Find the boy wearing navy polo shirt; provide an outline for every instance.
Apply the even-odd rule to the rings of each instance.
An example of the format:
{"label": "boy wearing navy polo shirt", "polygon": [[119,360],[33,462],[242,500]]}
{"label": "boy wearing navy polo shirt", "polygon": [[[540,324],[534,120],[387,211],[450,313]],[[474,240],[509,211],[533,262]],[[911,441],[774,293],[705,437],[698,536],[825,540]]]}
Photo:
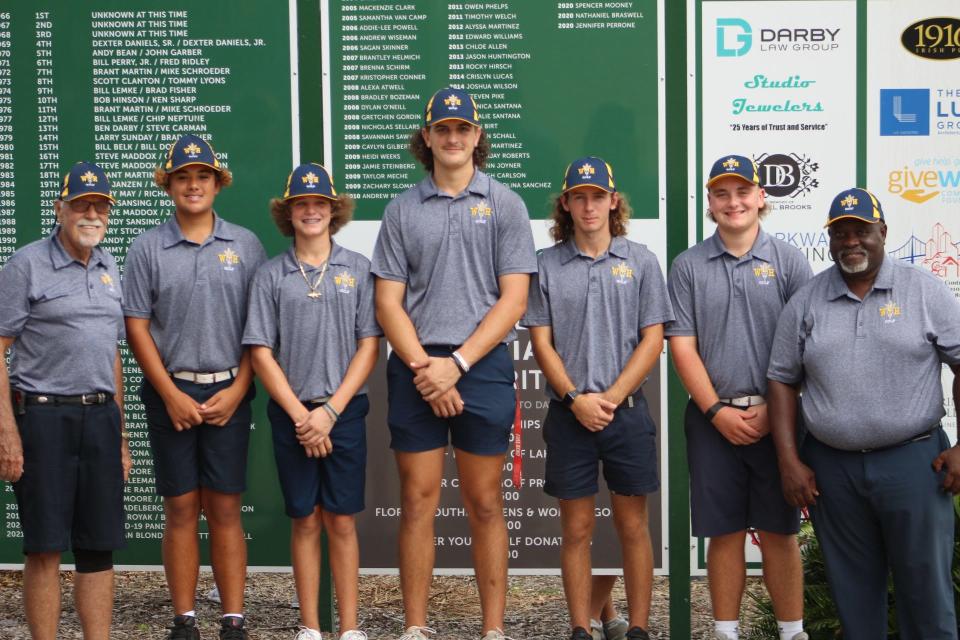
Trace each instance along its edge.
{"label": "boy wearing navy polo shirt", "polygon": [[400,571],[407,631],[403,640],[423,640],[426,629],[427,604],[434,559],[433,524],[440,493],[444,458],[448,442],[455,448],[461,491],[469,522],[486,640],[501,639],[506,590],[508,539],[502,508],[501,475],[515,409],[514,368],[506,343],[515,339],[513,327],[525,310],[530,273],[536,272],[533,238],[525,206],[517,194],[481,171],[490,149],[473,99],[461,89],[448,88],[438,91],[426,105],[423,127],[412,134],[410,149],[430,175],[387,205],[373,258],[378,319],[394,350],[388,362],[389,425],[400,476],[403,508],[400,523]]}
{"label": "boy wearing navy polo shirt", "polygon": [[320,575],[320,533],[325,528],[328,534],[342,640],[366,640],[366,634],[357,629],[359,553],[354,514],[363,510],[366,451],[365,418],[369,408],[366,381],[377,359],[379,330],[373,305],[373,282],[369,260],[332,242],[332,236],[349,221],[355,204],[348,194],[337,194],[327,170],[319,164],[301,164],[290,174],[283,197],[271,201],[271,213],[282,234],[295,238],[289,250],[265,263],[254,276],[243,343],[250,347],[253,366],[271,398],[268,408],[276,460],[287,514],[292,520],[291,554],[302,624],[296,640],[320,640],[318,602]]}
{"label": "boy wearing navy polo shirt", "polygon": [[137,237],[128,252],[124,277],[126,329],[130,346],[145,375],[141,395],[147,416],[158,492],[164,498],[165,522],[162,557],[175,615],[169,639],[199,639],[194,603],[199,567],[198,521],[202,510],[209,524],[211,563],[222,601],[221,639],[240,640],[246,637],[242,612],[246,567],[246,545],[240,517],[251,419],[252,373],[248,354],[241,344],[250,280],[266,256],[261,243],[251,231],[223,220],[213,210],[216,195],[233,181],[207,141],[188,133],[170,147],[163,166],[155,170],[155,183],[169,194],[175,207],[174,217]]}
{"label": "boy wearing navy polo shirt", "polygon": [[615,526],[622,546],[629,615],[628,640],[646,640],[653,576],[653,558],[647,518],[646,495],[658,489],[656,429],[640,387],[663,349],[663,323],[673,319],[664,277],[654,253],[624,237],[630,208],[625,196],[617,192],[611,167],[599,157],[584,157],[573,162],[566,171],[562,193],[555,201],[552,234],[558,244],[540,253],[537,274],[531,282],[528,310],[522,323],[529,328],[536,359],[549,384],[550,404],[543,428],[547,451],[545,492],[559,499],[562,527],[561,567],[572,630],[571,640],[591,640],[590,627],[591,572],[590,555],[599,464],[611,494]]}

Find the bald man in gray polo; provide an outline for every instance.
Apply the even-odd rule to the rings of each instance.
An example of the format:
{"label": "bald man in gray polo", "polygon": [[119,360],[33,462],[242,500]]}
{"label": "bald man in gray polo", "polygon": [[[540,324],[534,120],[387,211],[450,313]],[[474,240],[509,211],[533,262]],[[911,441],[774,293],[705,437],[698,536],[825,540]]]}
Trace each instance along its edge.
{"label": "bald man in gray polo", "polygon": [[[932,274],[893,258],[885,252],[886,225],[877,199],[864,189],[850,189],[835,197],[828,224],[834,266],[816,276],[790,300],[779,319],[769,365],[770,409],[785,497],[795,506],[808,506],[825,561],[828,577],[846,640],[870,640],[887,636],[888,574],[892,571],[900,639],[956,640],[957,631],[951,566],[954,552],[954,511],[950,493],[960,493],[960,448],[951,447],[939,421],[945,414],[941,379],[942,363],[952,368],[954,404],[960,393],[960,303],[944,282]],[[796,398],[799,393],[807,435],[798,448]]]}

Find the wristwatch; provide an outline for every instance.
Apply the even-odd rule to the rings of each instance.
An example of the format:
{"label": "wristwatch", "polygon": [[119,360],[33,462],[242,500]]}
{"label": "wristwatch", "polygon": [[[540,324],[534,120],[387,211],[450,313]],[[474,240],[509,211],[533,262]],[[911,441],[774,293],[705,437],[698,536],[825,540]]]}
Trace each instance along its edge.
{"label": "wristwatch", "polygon": [[704,412],[705,417],[712,423],[712,421],[719,411],[726,406],[728,406],[723,403],[718,401]]}
{"label": "wristwatch", "polygon": [[577,390],[574,389],[566,393],[563,398],[563,403],[566,407],[570,408],[579,394]]}

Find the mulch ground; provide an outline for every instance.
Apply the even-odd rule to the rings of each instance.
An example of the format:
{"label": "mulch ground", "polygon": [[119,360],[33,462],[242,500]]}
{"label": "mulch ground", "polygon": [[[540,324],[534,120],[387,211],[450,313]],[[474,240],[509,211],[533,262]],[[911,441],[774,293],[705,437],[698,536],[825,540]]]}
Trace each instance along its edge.
{"label": "mulch ground", "polygon": [[[570,636],[560,576],[517,576],[510,578],[505,626],[507,635],[518,640],[564,640]],[[163,639],[171,617],[170,603],[162,572],[118,572],[112,639]],[[299,613],[290,606],[294,595],[292,575],[279,573],[249,573],[246,597],[246,612],[251,639],[292,639],[296,633]],[[430,623],[438,632],[438,639],[459,639],[480,638],[480,618],[475,586],[472,577],[444,576],[434,578],[430,609]],[[360,576],[360,610],[361,626],[372,640],[394,638],[403,632],[403,614],[397,576]],[[0,639],[29,639],[21,599],[22,578],[20,571],[0,571]],[[693,579],[691,587],[691,607],[692,638],[710,638],[712,629],[707,586],[703,580]],[[656,577],[649,630],[652,639],[669,639],[668,578]],[[198,617],[204,638],[217,638],[219,607],[203,597],[213,585],[212,574],[203,573],[198,590]],[[73,605],[71,573],[62,575],[63,609],[58,639],[82,639],[79,624]],[[622,609],[625,600],[621,580],[614,589],[614,600]],[[759,579],[750,578],[749,589],[762,589]]]}

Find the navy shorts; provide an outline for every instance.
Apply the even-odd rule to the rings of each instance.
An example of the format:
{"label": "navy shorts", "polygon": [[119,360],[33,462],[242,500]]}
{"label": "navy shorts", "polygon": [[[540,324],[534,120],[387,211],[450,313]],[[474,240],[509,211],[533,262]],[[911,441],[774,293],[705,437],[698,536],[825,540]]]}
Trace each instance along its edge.
{"label": "navy shorts", "polygon": [[85,406],[63,405],[27,405],[25,415],[16,417],[24,454],[24,474],[13,485],[17,500],[25,554],[55,552],[77,549],[108,551],[125,548],[122,462],[121,457],[121,424],[119,410],[115,402],[109,401],[103,404]]}
{"label": "navy shorts", "polygon": [[[471,367],[469,372],[459,380],[456,386],[464,403],[464,412],[452,418],[438,418],[413,384],[414,374],[393,352],[389,357],[387,367],[388,393],[388,423],[391,434],[391,449],[405,452],[420,452],[445,447],[449,442],[457,449],[479,455],[502,455],[507,451],[515,412],[516,397],[513,362],[506,345],[500,344]],[[428,355],[438,357],[448,356],[456,347],[425,347]]]}
{"label": "navy shorts", "polygon": [[752,528],[778,534],[795,534],[799,529],[799,510],[789,505],[784,499],[775,448],[770,434],[751,445],[734,445],[725,438],[691,400],[685,412],[685,423],[688,463],[691,481],[692,532],[695,536],[708,537],[720,536]]}
{"label": "navy shorts", "polygon": [[644,397],[639,393],[634,396],[634,406],[617,408],[613,421],[599,432],[590,431],[579,422],[571,410],[558,401],[551,400],[544,422],[543,435],[547,449],[545,477],[545,490],[547,494],[562,500],[579,498],[594,495],[599,491],[598,474],[601,460],[603,475],[609,490],[614,493],[627,496],[647,495],[659,489],[657,461],[656,429]]}
{"label": "navy shorts", "polygon": [[[225,494],[242,493],[246,487],[246,465],[252,413],[250,404],[256,389],[253,384],[226,425],[217,426],[204,423],[178,432],[173,426],[162,399],[145,378],[139,395],[143,401],[148,422],[157,493],[164,497],[174,497],[188,493],[202,487]],[[211,384],[201,384],[173,378],[174,385],[200,404],[233,383],[232,379]]]}
{"label": "navy shorts", "polygon": [[[300,518],[310,515],[319,504],[327,512],[349,515],[361,512],[364,508],[366,453],[366,431],[365,418],[369,410],[369,399],[364,394],[353,397],[330,432],[333,450],[326,458],[309,458],[296,437],[294,423],[283,409],[272,400],[268,403],[267,414],[271,423],[274,452],[286,513],[290,518]],[[311,411],[322,405],[314,403],[303,403]]]}

